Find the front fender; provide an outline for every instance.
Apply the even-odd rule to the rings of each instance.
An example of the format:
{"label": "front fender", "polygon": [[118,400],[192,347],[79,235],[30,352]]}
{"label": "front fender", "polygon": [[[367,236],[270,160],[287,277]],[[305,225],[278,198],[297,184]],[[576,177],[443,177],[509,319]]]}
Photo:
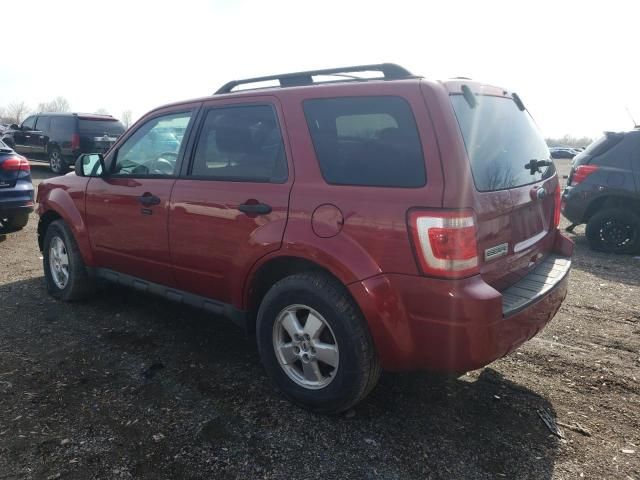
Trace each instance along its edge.
{"label": "front fender", "polygon": [[[78,245],[83,260],[87,266],[94,266],[94,261],[89,239],[88,232],[84,218],[85,202],[85,189],[88,179],[72,175],[68,175],[47,181],[40,186],[38,193],[38,213],[43,221],[49,212],[55,212],[69,227]],[[59,179],[65,183],[56,184]]]}

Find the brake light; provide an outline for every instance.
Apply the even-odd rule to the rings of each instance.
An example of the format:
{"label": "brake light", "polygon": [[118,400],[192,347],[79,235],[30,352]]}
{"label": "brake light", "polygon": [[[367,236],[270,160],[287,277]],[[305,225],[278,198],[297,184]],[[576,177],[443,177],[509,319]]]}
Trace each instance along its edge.
{"label": "brake light", "polygon": [[71,139],[71,148],[72,150],[76,150],[80,148],[80,138],[79,134],[75,133],[73,133]]}
{"label": "brake light", "polygon": [[14,156],[7,158],[4,162],[0,163],[0,169],[7,171],[24,171],[29,172],[30,170],[29,162],[26,158],[19,156]]}
{"label": "brake light", "polygon": [[409,228],[412,235],[413,243],[423,274],[447,278],[458,278],[467,277],[479,273],[479,263],[477,249],[477,231],[474,214],[471,210],[455,211],[428,211],[414,210],[409,213]]}
{"label": "brake light", "polygon": [[556,186],[556,189],[554,193],[554,224],[556,228],[558,227],[560,222],[561,208],[562,207],[561,202],[561,192],[560,185],[559,182]]}
{"label": "brake light", "polygon": [[577,185],[583,181],[589,176],[598,170],[600,168],[596,165],[579,165],[575,170],[571,178],[571,185]]}

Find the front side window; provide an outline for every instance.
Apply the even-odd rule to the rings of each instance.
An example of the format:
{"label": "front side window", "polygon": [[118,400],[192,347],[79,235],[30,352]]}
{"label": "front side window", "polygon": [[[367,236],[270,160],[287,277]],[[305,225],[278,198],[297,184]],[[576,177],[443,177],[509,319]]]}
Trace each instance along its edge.
{"label": "front side window", "polygon": [[189,111],[161,116],[148,121],[133,133],[117,151],[116,162],[113,169],[113,175],[136,176],[158,175],[171,176],[176,175],[176,167],[182,144],[182,134],[186,129],[193,113]]}
{"label": "front side window", "polygon": [[22,124],[22,129],[25,130],[32,130],[34,129],[36,117],[35,116],[31,116],[24,120]]}
{"label": "front side window", "polygon": [[191,175],[216,180],[285,183],[288,173],[283,141],[274,109],[268,105],[253,105],[215,108],[208,112],[200,133],[193,161]]}
{"label": "front side window", "polygon": [[304,102],[304,110],[323,178],[330,184],[413,188],[423,186],[426,182],[425,162],[416,124],[411,108],[406,100],[399,97],[381,96],[377,97],[351,97],[308,100]]}

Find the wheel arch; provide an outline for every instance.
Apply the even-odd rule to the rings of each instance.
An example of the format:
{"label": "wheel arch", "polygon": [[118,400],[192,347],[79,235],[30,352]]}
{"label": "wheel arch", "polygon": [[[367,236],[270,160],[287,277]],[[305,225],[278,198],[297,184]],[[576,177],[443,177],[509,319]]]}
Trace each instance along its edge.
{"label": "wheel arch", "polygon": [[588,206],[584,214],[583,223],[588,223],[592,216],[599,211],[605,208],[618,208],[635,209],[640,212],[640,199],[631,196],[617,195],[606,195],[600,196],[592,200]]}
{"label": "wheel arch", "polygon": [[82,215],[73,200],[67,192],[61,189],[54,189],[50,191],[45,199],[41,200],[40,217],[38,225],[38,242],[41,252],[43,248],[44,236],[49,225],[54,221],[59,219],[64,221],[69,228],[78,246],[83,260],[87,266],[93,266],[94,262],[89,240],[87,228]]}

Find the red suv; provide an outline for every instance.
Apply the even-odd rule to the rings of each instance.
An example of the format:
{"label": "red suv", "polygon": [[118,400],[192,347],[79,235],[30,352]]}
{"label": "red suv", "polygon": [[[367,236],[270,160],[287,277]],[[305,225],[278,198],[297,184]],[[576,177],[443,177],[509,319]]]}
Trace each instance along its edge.
{"label": "red suv", "polygon": [[261,359],[272,380],[287,397],[311,410],[328,413],[344,411],[365,397],[375,385],[382,369],[393,371],[423,369],[457,373],[479,368],[505,355],[536,334],[556,313],[566,294],[573,243],[559,232],[559,182],[545,142],[517,94],[462,78],[437,83],[417,77],[397,65],[385,64],[295,73],[230,82],[210,97],[171,104],[151,111],[125,133],[108,153],[80,156],[73,174],[44,181],[38,191],[40,221],[38,232],[48,290],[55,297],[69,302],[89,295],[97,279],[105,279],[226,316],[256,335]]}

